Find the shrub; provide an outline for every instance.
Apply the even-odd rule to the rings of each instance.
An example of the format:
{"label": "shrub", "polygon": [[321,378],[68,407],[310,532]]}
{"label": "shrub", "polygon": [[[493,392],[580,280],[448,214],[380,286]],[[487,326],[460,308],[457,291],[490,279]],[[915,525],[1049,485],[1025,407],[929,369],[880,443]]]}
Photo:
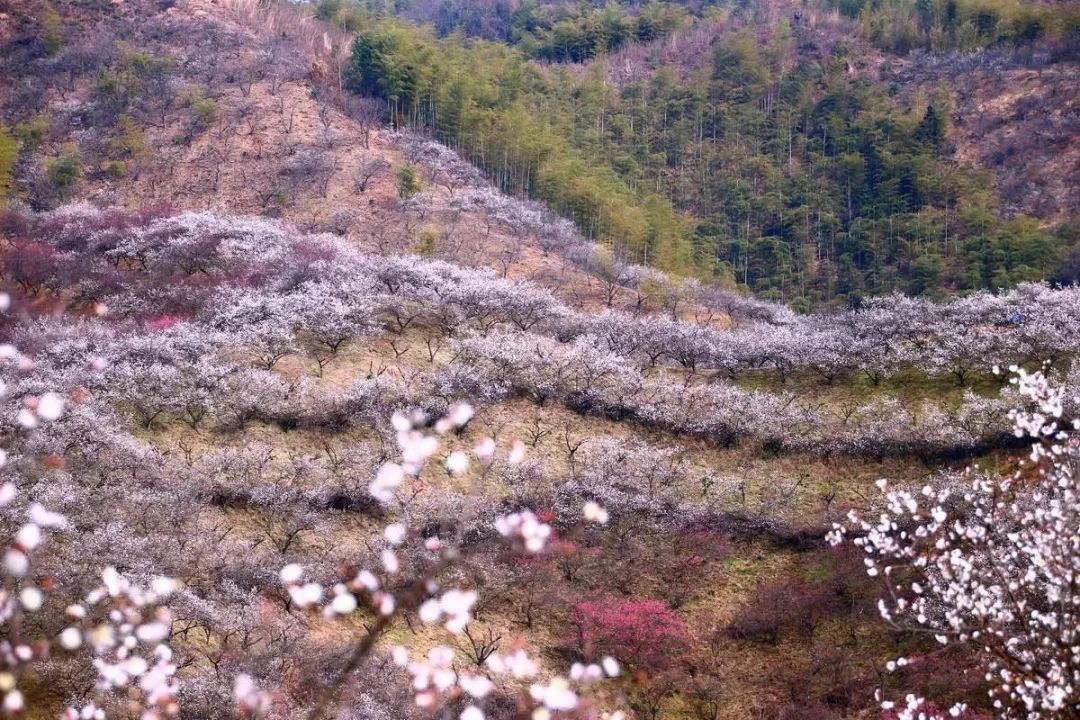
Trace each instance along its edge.
{"label": "shrub", "polygon": [[83,167],[81,155],[77,147],[73,144],[66,144],[58,156],[47,161],[45,166],[48,177],[62,198],[68,197],[81,176]]}
{"label": "shrub", "polygon": [[18,144],[10,135],[4,127],[0,125],[0,200],[7,197],[12,193],[13,181],[12,172],[18,156]]}
{"label": "shrub", "polygon": [[411,165],[404,165],[397,171],[398,185],[398,192],[400,199],[405,200],[410,199],[421,191],[422,186],[415,167]]}
{"label": "shrub", "polygon": [[822,619],[837,609],[839,597],[827,587],[797,579],[789,580],[780,580],[759,585],[751,601],[734,616],[726,631],[732,638],[775,644],[784,629],[796,630],[811,637]]}

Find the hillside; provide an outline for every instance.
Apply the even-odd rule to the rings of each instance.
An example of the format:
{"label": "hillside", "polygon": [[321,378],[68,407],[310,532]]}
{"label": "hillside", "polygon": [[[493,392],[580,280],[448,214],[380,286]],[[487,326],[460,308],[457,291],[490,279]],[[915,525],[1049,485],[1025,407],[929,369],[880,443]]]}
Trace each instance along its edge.
{"label": "hillside", "polygon": [[[188,207],[223,207],[291,219],[306,227],[370,236],[388,224],[406,228],[396,245],[410,245],[448,219],[430,220],[425,211],[439,212],[457,187],[478,181],[426,167],[427,188],[406,218],[396,217],[397,172],[407,160],[383,138],[384,99],[366,98],[395,63],[413,73],[429,99],[400,99],[391,120],[418,132],[432,132],[476,164],[498,190],[543,200],[623,262],[660,267],[805,308],[900,290],[915,294],[1002,287],[1025,280],[1071,280],[1075,263],[1076,97],[1070,40],[1040,39],[1032,46],[894,53],[860,37],[860,26],[832,9],[779,3],[656,27],[661,37],[622,45],[583,64],[537,64],[523,54],[530,45],[433,40],[407,26],[372,19],[363,37],[387,37],[379,66],[361,67],[349,52],[349,35],[287,8],[268,10],[236,0],[219,4],[203,0],[178,4],[86,4],[64,47],[33,65],[19,55],[42,51],[42,21],[13,7],[5,24],[10,37],[7,124],[22,140],[14,177],[23,197],[45,208],[74,195],[128,204],[154,198]],[[77,179],[49,178],[47,167],[61,170],[74,138],[79,154]],[[124,37],[128,52],[103,45],[94,33]],[[417,109],[424,104],[445,106],[438,123]],[[211,52],[191,53],[192,36]],[[410,51],[389,49],[409,36]],[[420,57],[445,58],[424,69]]]}
{"label": "hillside", "polygon": [[1074,191],[1080,170],[1077,146],[1080,123],[1076,60],[1056,59],[1052,53],[1027,50],[992,50],[975,53],[920,54],[891,72],[907,93],[930,93],[935,85],[945,82],[954,90],[953,124],[947,136],[957,163],[971,168],[991,168],[997,177],[996,186],[1004,211],[1010,215],[1024,213],[1047,223],[1067,222],[1076,215]]}
{"label": "hillside", "polygon": [[9,539],[0,564],[0,715],[39,718],[306,718],[317,720],[732,720],[1074,718],[1080,711],[1078,422],[1080,418],[1080,289],[1076,284],[1076,68],[1073,5],[747,3],[574,6],[552,2],[283,3],[261,0],[0,0],[0,527]]}
{"label": "hillside", "polygon": [[[439,39],[407,23],[382,20],[363,30],[346,74],[350,90],[387,101],[394,122],[428,130],[484,168],[503,191],[536,195],[631,261],[710,276],[718,282],[747,287],[764,297],[797,304],[856,303],[861,296],[898,290],[929,295],[1005,285],[1042,276],[1067,279],[1075,237],[1069,194],[1039,186],[1038,158],[1020,150],[1025,138],[1059,152],[1068,177],[1075,123],[1061,79],[1075,76],[1073,5],[1060,6],[1061,15],[1038,19],[1046,36],[1023,40],[1010,36],[1004,13],[1023,9],[965,7],[964,11],[998,20],[1000,36],[965,40],[963,15],[940,20],[956,26],[951,37],[926,36],[947,46],[920,65],[888,44],[907,31],[882,29],[870,12],[867,26],[828,6],[761,3],[709,13],[664,38],[636,44],[619,40],[608,54],[597,49],[584,64],[537,62],[528,43],[462,43],[457,35]],[[1044,126],[989,151],[972,167],[959,143],[968,108],[992,124],[998,114],[988,96],[979,108],[966,106],[967,79],[1024,66],[1047,68],[1045,92],[1024,102],[1047,105]],[[620,26],[615,16],[574,20],[581,41],[611,47]],[[936,83],[916,69],[911,82],[901,83],[913,61],[918,68],[938,62]],[[1004,223],[1021,206],[1039,215]],[[1017,174],[1035,181],[1027,190],[1017,186]]]}
{"label": "hillside", "polygon": [[[625,302],[642,305],[643,295],[622,290],[634,274],[617,270],[574,230],[541,206],[506,198],[491,190],[482,175],[447,151],[411,138],[405,145],[378,122],[379,114],[362,102],[318,100],[311,84],[325,81],[325,58],[303,52],[307,31],[297,33],[284,48],[275,48],[266,16],[246,14],[244,6],[199,1],[158,11],[155,4],[108,5],[102,25],[140,47],[137,53],[82,58],[98,38],[72,39],[76,80],[13,71],[4,78],[13,84],[8,108],[16,134],[33,132],[31,143],[23,142],[16,176],[23,195],[39,208],[83,196],[103,205],[215,208],[288,219],[303,229],[338,233],[366,248],[397,252],[419,251],[470,265],[487,265],[515,277],[528,277],[561,291],[575,303],[605,304],[625,294]],[[93,123],[93,138],[78,146],[78,174],[69,187],[56,187],[47,169],[72,151],[71,140],[86,137],[85,123]],[[131,84],[116,101],[101,98],[97,63],[107,63],[121,82]],[[399,195],[398,173],[407,163],[416,166],[424,190],[404,203]],[[229,59],[224,65],[209,57],[190,54],[187,43],[194,37]],[[591,264],[610,277],[591,279],[580,269]],[[259,58],[276,57],[270,68],[255,68]],[[35,98],[34,104],[21,103],[20,86]],[[56,84],[42,93],[34,86],[44,80]],[[663,283],[656,283],[656,303],[662,302]],[[465,229],[482,225],[482,239]],[[12,67],[19,65],[18,55],[10,54]]]}
{"label": "hillside", "polygon": [[[615,643],[610,651],[645,674],[620,686],[637,714],[679,717],[703,702],[723,718],[759,712],[797,718],[808,703],[823,717],[855,711],[873,704],[864,668],[890,641],[873,619],[867,585],[850,556],[822,547],[819,527],[847,507],[863,503],[881,474],[906,482],[972,457],[1007,464],[1009,398],[999,399],[982,363],[1075,353],[1076,297],[1038,287],[938,308],[887,300],[875,313],[791,326],[752,325],[733,334],[665,320],[575,313],[538,288],[420,258],[364,256],[340,238],[302,235],[271,222],[202,214],[120,213],[75,208],[6,222],[16,247],[30,237],[54,250],[43,287],[22,284],[40,298],[61,278],[79,276],[80,290],[68,303],[105,302],[112,320],[15,320],[10,338],[36,359],[33,373],[11,380],[10,398],[51,386],[73,401],[66,417],[40,438],[12,436],[13,470],[39,479],[28,491],[80,527],[79,545],[57,544],[39,572],[76,577],[109,563],[135,578],[159,572],[182,579],[185,589],[173,605],[184,662],[180,699],[198,717],[214,716],[222,674],[258,670],[262,683],[282,688],[276,713],[297,714],[316,690],[289,678],[330,671],[350,633],[303,635],[304,619],[275,588],[275,563],[298,562],[320,579],[371,551],[387,512],[366,488],[393,441],[390,414],[413,406],[436,418],[467,397],[477,412],[463,431],[444,438],[450,449],[480,448],[491,437],[497,454],[476,449],[471,469],[446,462],[419,473],[398,511],[411,528],[471,547],[468,568],[486,597],[475,624],[499,649],[527,648],[553,670],[574,652],[573,617],[595,600],[625,613],[662,612],[671,649],[654,658]],[[493,516],[522,507],[551,508],[561,540],[550,552],[531,561],[487,548]],[[394,717],[399,681],[381,677],[351,693],[362,717]],[[603,531],[574,527],[575,509],[587,500],[601,503],[611,518]],[[434,641],[409,621],[388,636],[417,650]],[[1030,318],[1023,329],[992,329],[1016,308]],[[967,698],[979,683],[925,691]],[[807,686],[805,679],[826,657],[830,674]],[[423,567],[421,549],[402,560]],[[858,355],[852,333],[868,342]],[[516,442],[527,459],[510,459]],[[316,657],[327,670],[305,667]]]}

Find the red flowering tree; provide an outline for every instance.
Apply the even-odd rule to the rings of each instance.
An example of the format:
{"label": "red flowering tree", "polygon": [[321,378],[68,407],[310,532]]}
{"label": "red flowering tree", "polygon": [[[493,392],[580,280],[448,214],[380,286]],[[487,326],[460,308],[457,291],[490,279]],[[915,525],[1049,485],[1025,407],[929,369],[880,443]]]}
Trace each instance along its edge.
{"label": "red flowering tree", "polygon": [[609,655],[632,667],[653,671],[663,670],[671,665],[673,660],[689,649],[691,638],[685,623],[664,603],[655,599],[631,600],[607,596],[596,600],[578,602],[573,609],[570,618],[575,632],[567,644],[573,646],[587,659],[596,659]]}

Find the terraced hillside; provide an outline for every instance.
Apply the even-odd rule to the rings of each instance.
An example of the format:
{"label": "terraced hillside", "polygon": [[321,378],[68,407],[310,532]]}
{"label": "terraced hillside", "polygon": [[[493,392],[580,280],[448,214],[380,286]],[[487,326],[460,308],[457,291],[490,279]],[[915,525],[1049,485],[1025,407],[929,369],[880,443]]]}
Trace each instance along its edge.
{"label": "terraced hillside", "polygon": [[[8,336],[35,364],[8,382],[14,404],[52,387],[66,398],[67,412],[47,430],[28,434],[9,424],[11,464],[26,497],[66,514],[75,533],[59,533],[37,571],[77,587],[104,564],[137,579],[163,572],[184,582],[171,604],[182,708],[201,718],[225,713],[231,677],[246,670],[278,690],[274,712],[292,717],[311,704],[349,646],[379,617],[377,607],[336,626],[300,610],[277,578],[278,567],[298,562],[310,578],[329,585],[344,568],[377,564],[389,512],[420,536],[462,544],[468,558],[443,577],[482,592],[468,639],[457,640],[456,666],[464,670],[477,653],[527,649],[547,672],[605,651],[636,671],[603,692],[598,702],[626,703],[639,717],[744,717],[749,713],[857,713],[872,707],[875,664],[897,646],[918,653],[919,638],[889,633],[875,618],[873,586],[852,554],[827,548],[823,530],[849,508],[873,505],[879,476],[905,484],[969,461],[1009,466],[1011,399],[985,365],[1071,357],[1078,334],[1076,293],[1033,286],[999,297],[983,295],[941,306],[895,297],[847,316],[743,320],[737,329],[717,329],[656,315],[580,312],[534,284],[418,257],[366,255],[336,235],[308,235],[270,221],[200,213],[133,213],[74,206],[43,215],[7,215],[10,260],[33,239],[39,284],[21,280],[30,294],[9,315]],[[467,401],[476,413],[443,438],[441,457],[384,500],[371,481],[396,453],[394,413],[419,413],[420,422],[460,412]],[[355,717],[399,717],[404,678],[372,659],[344,693]],[[525,507],[542,512],[558,539],[540,555],[498,549],[494,520]],[[941,701],[978,696],[979,682],[954,669],[944,686],[937,663],[963,669],[971,658],[929,655],[936,671],[902,677]],[[441,640],[407,608],[377,640],[423,652]],[[380,573],[388,589],[432,560],[422,544],[399,549],[402,569]],[[56,659],[43,701],[64,702],[75,664]],[[581,506],[600,504],[610,517],[605,526],[581,525]],[[513,707],[511,682],[489,704],[495,717]],[[39,315],[59,303],[69,309],[61,319]]]}
{"label": "terraced hillside", "polygon": [[[1074,179],[1070,60],[1003,53],[887,55],[875,7],[857,22],[834,8],[763,3],[742,8],[534,9],[529,31],[495,44],[419,31],[373,6],[216,0],[0,3],[0,247],[0,518],[5,539],[0,597],[0,714],[38,718],[588,719],[1073,718],[1080,711],[1076,551],[1080,289],[1046,281],[1068,264]],[[902,295],[867,266],[821,281],[853,283],[827,311],[767,301],[778,287],[735,277],[668,260],[719,231],[678,199],[698,161],[709,183],[743,190],[772,249],[793,226],[782,188],[804,162],[869,162],[873,148],[830,149],[789,113],[784,180],[761,164],[761,184],[746,186],[743,161],[762,150],[730,135],[757,114],[755,93],[714,129],[715,166],[662,139],[701,97],[677,97],[698,80],[728,94],[762,90],[769,133],[779,128],[782,77],[821,71],[804,100],[828,133],[893,133],[891,150],[922,158],[926,98],[942,80],[961,90],[955,108],[981,108],[979,116],[953,125],[922,169],[933,175],[955,161],[986,168],[990,156],[1022,153],[1028,127],[1051,170],[1005,167],[996,191],[1018,200],[1001,213],[983,184],[961,222],[983,233],[958,242],[947,187],[922,210],[915,234],[884,234],[892,216],[856,219],[850,183],[844,208],[814,210],[839,244],[876,236],[893,259],[943,240],[950,272],[985,249],[968,285],[946,283]],[[409,104],[351,92],[373,46],[385,68],[414,53],[448,69]],[[584,46],[552,41],[601,19],[637,28],[635,39]],[[482,132],[480,145],[439,125],[448,95]],[[634,128],[659,127],[640,166],[600,159],[634,145]],[[536,129],[535,155],[495,152],[522,127]],[[1047,223],[1006,217],[1039,194]],[[672,182],[655,196],[637,195],[636,184]],[[511,102],[493,90],[506,80],[523,93]],[[588,93],[596,82],[619,90],[603,102]],[[841,260],[831,252],[803,260],[822,268]],[[418,2],[400,13],[421,19],[430,8]],[[785,229],[763,227],[779,207]],[[601,174],[611,196],[587,188]],[[1040,34],[1038,48],[1069,40]],[[475,84],[453,85],[472,66]],[[499,34],[494,10],[482,32]]]}

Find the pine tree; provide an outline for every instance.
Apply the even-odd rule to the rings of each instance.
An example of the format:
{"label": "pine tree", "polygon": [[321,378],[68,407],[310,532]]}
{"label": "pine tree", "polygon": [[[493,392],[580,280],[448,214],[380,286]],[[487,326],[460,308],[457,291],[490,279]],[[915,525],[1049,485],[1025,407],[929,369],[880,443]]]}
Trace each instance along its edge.
{"label": "pine tree", "polygon": [[933,104],[930,104],[927,108],[926,114],[920,123],[916,131],[916,139],[931,146],[934,150],[935,154],[939,152],[944,139],[944,125]]}

